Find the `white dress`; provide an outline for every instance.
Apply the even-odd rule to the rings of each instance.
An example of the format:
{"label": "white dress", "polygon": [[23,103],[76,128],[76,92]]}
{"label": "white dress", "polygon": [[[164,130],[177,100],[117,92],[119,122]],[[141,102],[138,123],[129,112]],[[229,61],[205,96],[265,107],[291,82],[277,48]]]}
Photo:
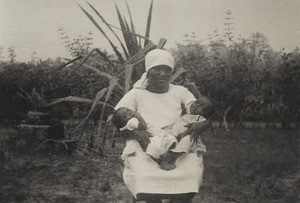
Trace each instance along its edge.
{"label": "white dress", "polygon": [[[128,140],[121,156],[124,161],[125,167],[123,173],[123,178],[126,185],[131,192],[135,197],[139,193],[175,194],[197,192],[202,182],[203,166],[203,160],[201,155],[197,157],[197,153],[189,153],[180,157],[175,163],[177,167],[175,169],[168,171],[160,169],[159,165],[150,158],[141,148],[137,141],[133,140]],[[196,100],[192,93],[182,86],[173,85],[171,84],[167,93],[158,94],[150,92],[144,89],[133,89],[126,94],[119,102],[115,108],[126,107],[141,114],[141,115],[147,123],[153,124],[162,129],[167,133],[171,133],[172,127],[178,120],[181,116],[183,104],[189,113],[189,106]]]}

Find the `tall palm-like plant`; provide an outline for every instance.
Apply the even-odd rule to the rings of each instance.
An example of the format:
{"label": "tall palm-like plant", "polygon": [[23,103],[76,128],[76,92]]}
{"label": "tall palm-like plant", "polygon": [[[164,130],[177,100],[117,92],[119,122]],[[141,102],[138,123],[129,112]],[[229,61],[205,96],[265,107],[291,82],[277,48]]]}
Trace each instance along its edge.
{"label": "tall palm-like plant", "polygon": [[[91,3],[87,2],[87,4],[91,11],[87,11],[83,6],[78,4],[79,7],[92,23],[107,40],[117,56],[118,62],[117,64],[110,60],[106,54],[99,49],[93,49],[90,53],[85,56],[79,57],[75,60],[70,61],[65,65],[81,60],[66,77],[65,80],[66,80],[82,67],[89,69],[101,77],[109,79],[109,85],[97,93],[95,97],[91,108],[87,116],[82,121],[78,127],[78,129],[84,129],[88,119],[98,104],[102,105],[101,115],[98,131],[99,135],[101,131],[101,125],[103,118],[105,106],[113,106],[107,103],[116,88],[124,94],[130,89],[132,82],[132,75],[137,67],[142,68],[138,66],[144,59],[145,54],[152,49],[156,48],[156,45],[152,43],[149,38],[150,34],[150,27],[152,15],[153,0],[150,5],[146,29],[145,36],[140,35],[135,32],[135,28],[129,6],[126,1],[126,6],[129,13],[130,20],[125,19],[116,4],[115,5],[120,27],[120,28],[109,23]],[[108,62],[113,68],[118,69],[114,76],[110,73],[102,71],[86,63],[89,58],[95,53],[99,55],[101,59]],[[51,106],[61,102],[91,102],[90,99],[69,96],[65,98],[59,98],[47,105],[47,106]],[[113,43],[114,39],[112,38],[116,38],[122,49],[123,54],[118,50],[117,45]],[[115,29],[121,30],[124,42],[120,38],[115,31]],[[104,25],[111,33],[107,34],[104,30]],[[144,40],[144,46],[142,46],[142,40]],[[81,135],[79,139],[83,136],[80,132]],[[162,47],[165,43],[162,43]]]}
{"label": "tall palm-like plant", "polygon": [[[109,57],[98,49],[94,49],[87,55],[82,57],[82,59],[74,69],[69,74],[66,78],[67,79],[82,67],[90,69],[100,76],[109,79],[109,86],[100,90],[95,97],[90,111],[77,128],[80,133],[79,140],[82,137],[87,121],[94,110],[99,103],[102,104],[102,110],[101,112],[98,130],[98,136],[100,135],[105,106],[113,106],[107,103],[116,88],[124,94],[129,90],[134,80],[132,77],[134,73],[142,72],[145,69],[142,63],[147,52],[155,48],[162,48],[167,40],[163,39],[156,45],[149,39],[150,33],[150,28],[152,16],[153,5],[153,1],[151,1],[148,16],[145,36],[136,33],[131,12],[129,6],[126,1],[126,5],[129,15],[129,20],[123,17],[117,5],[115,5],[118,18],[120,24],[120,28],[110,24],[93,5],[87,2],[87,5],[91,8],[91,12],[89,12],[80,5],[78,5],[83,12],[104,37],[106,38],[113,49],[118,59],[118,63],[117,65],[112,61],[110,61]],[[102,59],[108,61],[112,66],[117,67],[117,71],[113,76],[109,73],[101,71],[85,63],[94,53],[98,54]],[[66,98],[61,98],[50,103],[47,105],[50,106],[61,102],[70,101],[77,101],[81,102],[86,99],[80,98],[68,97]],[[118,50],[111,37],[115,37],[122,48],[123,54]],[[114,30],[115,29],[121,30],[125,45]],[[108,28],[112,35],[105,32],[103,28],[103,24]],[[99,101],[104,98],[104,103]],[[142,39],[144,43],[142,46]],[[139,75],[135,76],[139,78]]]}
{"label": "tall palm-like plant", "polygon": [[34,87],[30,93],[27,92],[22,89],[21,88],[21,92],[17,92],[17,95],[24,99],[31,107],[31,110],[35,112],[39,109],[37,108],[43,107],[45,104],[46,103],[44,98],[42,94],[38,93],[35,87]]}
{"label": "tall palm-like plant", "polygon": [[[105,25],[111,32],[120,44],[127,60],[135,55],[142,49],[142,45],[141,40],[143,38],[145,47],[151,40],[149,39],[153,5],[153,0],[150,5],[147,22],[145,36],[136,33],[135,27],[131,13],[130,8],[126,1],[126,5],[129,15],[129,21],[123,16],[118,7],[116,3],[115,5],[117,14],[120,26],[120,28],[110,24],[98,11],[93,5],[87,2],[87,3],[91,9],[95,14],[97,18],[94,18],[91,13],[90,13],[80,5],[79,6],[81,9],[96,27],[100,32],[109,42],[115,53],[118,57],[119,61],[124,63],[124,59],[122,55],[116,47],[117,47],[108,36],[104,30],[100,25],[99,21]],[[126,47],[114,30],[114,29],[118,29],[122,31],[123,38],[126,45]]]}

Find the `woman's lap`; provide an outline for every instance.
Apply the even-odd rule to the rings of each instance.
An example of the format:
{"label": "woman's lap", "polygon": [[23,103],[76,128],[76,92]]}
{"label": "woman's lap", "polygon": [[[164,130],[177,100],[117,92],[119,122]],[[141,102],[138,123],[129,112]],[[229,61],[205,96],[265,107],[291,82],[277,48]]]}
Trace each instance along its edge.
{"label": "woman's lap", "polygon": [[200,186],[202,182],[203,167],[203,163],[202,156],[198,157],[196,153],[187,154],[179,158],[176,163],[176,168],[170,171],[166,171],[161,169],[149,156],[142,152],[136,152],[135,156],[127,157],[124,160],[125,166],[123,174],[123,178],[126,185],[131,192],[136,198],[137,193],[168,194],[197,193]]}

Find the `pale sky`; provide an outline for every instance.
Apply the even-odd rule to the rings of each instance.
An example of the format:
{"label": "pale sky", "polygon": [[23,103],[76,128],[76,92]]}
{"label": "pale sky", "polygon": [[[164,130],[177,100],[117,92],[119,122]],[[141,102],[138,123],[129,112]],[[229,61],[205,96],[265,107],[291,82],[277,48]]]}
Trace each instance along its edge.
{"label": "pale sky", "polygon": [[[291,51],[298,46],[300,46],[300,0],[154,0],[153,15],[150,37],[154,43],[157,43],[161,37],[168,39],[165,49],[175,48],[175,42],[182,42],[186,33],[191,34],[193,31],[205,45],[208,40],[208,35],[217,30],[223,34],[225,12],[230,9],[232,13],[234,32],[235,36],[240,35],[245,38],[249,37],[252,33],[259,32],[263,34],[267,37],[272,48],[277,51],[284,47],[286,51]],[[63,28],[68,35],[74,38],[81,34],[84,36],[91,30],[94,34],[94,47],[103,48],[111,50],[107,42],[102,35],[95,27],[80,9],[77,4],[78,3],[91,12],[84,0],[0,0],[0,47],[3,47],[4,57],[8,56],[7,49],[11,46],[15,48],[18,61],[29,61],[34,51],[38,57],[43,59],[61,57],[65,57],[70,58],[63,45],[57,30],[59,27]],[[123,14],[127,15],[127,11],[125,7],[125,0],[87,0],[105,17],[108,22],[119,27],[118,21],[115,9],[115,1]],[[139,33],[144,35],[149,6],[152,0],[127,0],[132,12],[133,20]],[[121,34],[117,29],[116,32]]]}

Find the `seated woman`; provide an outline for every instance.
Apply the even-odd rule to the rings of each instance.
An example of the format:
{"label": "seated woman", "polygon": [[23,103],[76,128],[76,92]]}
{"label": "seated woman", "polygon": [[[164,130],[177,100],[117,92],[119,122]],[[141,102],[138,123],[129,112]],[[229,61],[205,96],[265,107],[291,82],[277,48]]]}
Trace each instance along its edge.
{"label": "seated woman", "polygon": [[[171,134],[172,128],[175,123],[182,116],[182,104],[189,114],[190,107],[196,100],[192,93],[182,86],[174,85],[169,83],[174,67],[174,59],[170,53],[164,50],[155,49],[151,51],[146,55],[145,62],[145,72],[140,79],[134,84],[134,88],[125,95],[115,107],[116,110],[122,107],[125,107],[140,114],[147,124],[152,124],[165,131],[166,134]],[[154,198],[159,194],[165,194],[172,195],[171,202],[191,202],[192,197],[197,193],[202,182],[203,166],[203,162],[201,154],[198,157],[197,153],[187,153],[177,159],[175,164],[176,168],[173,170],[162,170],[143,150],[135,138],[127,141],[126,145],[123,151],[122,157],[125,166],[123,174],[124,182],[136,199],[144,195],[149,197],[149,193]],[[203,129],[210,124],[208,121],[190,123],[189,128],[182,134],[189,134],[192,139],[196,140]]]}

